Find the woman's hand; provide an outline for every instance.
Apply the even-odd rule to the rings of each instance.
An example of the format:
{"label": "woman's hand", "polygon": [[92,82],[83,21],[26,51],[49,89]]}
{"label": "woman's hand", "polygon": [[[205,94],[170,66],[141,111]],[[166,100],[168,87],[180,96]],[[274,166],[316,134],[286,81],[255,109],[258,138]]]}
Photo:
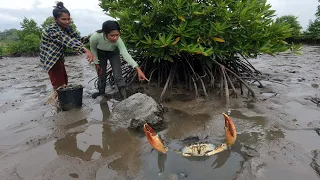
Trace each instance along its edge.
{"label": "woman's hand", "polygon": [[89,52],[89,50],[85,48],[85,50],[84,50],[86,55],[89,62],[92,63],[93,62],[95,58],[93,54],[92,54],[90,50]]}
{"label": "woman's hand", "polygon": [[101,76],[102,72],[102,70],[99,64],[97,64],[95,65],[98,76]]}
{"label": "woman's hand", "polygon": [[145,76],[145,75],[140,68],[141,67],[136,67],[136,68],[138,75],[139,81],[145,81],[143,80],[149,81]]}

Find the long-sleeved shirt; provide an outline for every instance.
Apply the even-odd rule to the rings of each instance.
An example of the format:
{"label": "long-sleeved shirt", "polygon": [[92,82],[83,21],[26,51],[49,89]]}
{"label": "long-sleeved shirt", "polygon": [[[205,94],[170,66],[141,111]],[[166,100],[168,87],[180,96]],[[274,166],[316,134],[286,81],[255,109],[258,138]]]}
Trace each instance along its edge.
{"label": "long-sleeved shirt", "polygon": [[[114,51],[117,46],[119,50],[125,61],[134,68],[138,66],[137,62],[136,62],[128,52],[124,43],[120,37],[118,39],[115,43],[110,42],[107,38],[106,39],[104,35],[105,34],[97,32],[90,36],[90,49],[93,54],[96,57],[94,58],[98,58],[97,53],[97,49],[105,51]],[[96,60],[95,63],[98,64],[100,63]]]}
{"label": "long-sleeved shirt", "polygon": [[70,25],[68,29],[63,29],[56,23],[54,23],[48,26],[42,33],[40,45],[40,61],[43,65],[44,71],[48,72],[60,58],[64,58],[64,51],[66,47],[70,48],[80,53],[84,53],[85,48],[83,43],[87,43],[90,39],[87,37],[80,37],[79,34],[74,31]]}

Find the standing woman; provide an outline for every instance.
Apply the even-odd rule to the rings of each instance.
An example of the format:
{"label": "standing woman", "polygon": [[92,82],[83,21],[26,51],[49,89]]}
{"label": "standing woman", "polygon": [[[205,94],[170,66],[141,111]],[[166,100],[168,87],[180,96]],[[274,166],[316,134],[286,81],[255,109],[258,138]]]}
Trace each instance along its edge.
{"label": "standing woman", "polygon": [[99,59],[94,61],[96,65],[96,69],[98,74],[98,88],[99,92],[94,93],[91,98],[96,98],[96,97],[104,94],[106,85],[106,74],[107,60],[109,59],[111,65],[114,78],[115,82],[122,97],[124,100],[126,97],[126,84],[124,78],[122,77],[122,73],[120,57],[120,53],[121,53],[125,61],[130,65],[137,70],[139,80],[148,80],[140,68],[137,63],[131,56],[128,52],[124,43],[120,37],[120,27],[118,22],[109,20],[104,22],[101,30],[96,31],[90,38],[90,48],[95,57]]}
{"label": "standing woman", "polygon": [[66,86],[68,83],[68,79],[64,63],[64,52],[67,47],[72,49],[80,53],[85,53],[87,57],[88,61],[93,62],[94,56],[89,50],[85,48],[83,43],[88,42],[89,37],[81,37],[74,31],[70,25],[71,23],[70,14],[68,10],[64,6],[62,2],[58,2],[53,11],[53,15],[55,22],[45,29],[42,34],[40,45],[40,61],[42,64],[44,69],[48,74],[52,85],[54,90],[55,90],[61,86]]}

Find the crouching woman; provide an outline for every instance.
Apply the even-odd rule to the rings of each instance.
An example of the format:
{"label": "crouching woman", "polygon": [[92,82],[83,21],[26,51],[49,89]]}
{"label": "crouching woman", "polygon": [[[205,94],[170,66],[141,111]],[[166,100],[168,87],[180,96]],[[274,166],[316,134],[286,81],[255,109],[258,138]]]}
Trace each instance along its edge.
{"label": "crouching woman", "polygon": [[117,21],[107,20],[109,21],[104,22],[101,30],[96,31],[90,38],[90,47],[91,51],[98,60],[95,60],[96,68],[98,75],[98,88],[99,92],[94,93],[91,98],[96,98],[96,97],[104,94],[106,86],[106,74],[107,60],[109,60],[111,65],[112,70],[114,79],[120,93],[123,99],[127,98],[126,97],[126,84],[122,74],[120,55],[121,52],[124,60],[131,66],[136,69],[140,81],[146,80],[148,81],[141,69],[139,67],[137,63],[131,56],[128,52],[125,45],[120,36],[120,27]]}

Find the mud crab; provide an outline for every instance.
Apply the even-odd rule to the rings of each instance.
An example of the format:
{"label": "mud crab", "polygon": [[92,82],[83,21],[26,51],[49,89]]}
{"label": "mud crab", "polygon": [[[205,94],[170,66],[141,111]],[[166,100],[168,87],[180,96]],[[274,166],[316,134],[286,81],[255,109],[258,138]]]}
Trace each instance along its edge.
{"label": "mud crab", "polygon": [[[179,150],[174,152],[176,152],[182,154],[182,156],[211,156],[218,153],[222,152],[230,148],[234,143],[236,139],[237,135],[235,126],[233,122],[229,117],[227,114],[223,113],[225,121],[225,143],[220,143],[222,144],[217,145],[210,143],[202,143],[200,142],[191,144],[191,145],[186,146]],[[165,153],[170,149],[167,147],[165,147],[163,142],[159,135],[146,123],[144,125],[144,132],[146,136],[148,141],[152,146],[156,150],[161,153]]]}

